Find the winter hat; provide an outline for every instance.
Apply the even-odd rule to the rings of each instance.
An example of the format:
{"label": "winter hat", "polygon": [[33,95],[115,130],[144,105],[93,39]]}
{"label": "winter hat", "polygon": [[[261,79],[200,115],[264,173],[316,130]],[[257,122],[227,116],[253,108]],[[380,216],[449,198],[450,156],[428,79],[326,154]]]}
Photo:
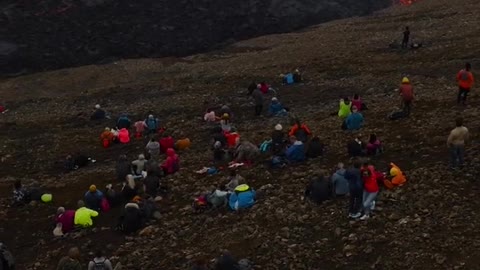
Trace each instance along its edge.
{"label": "winter hat", "polygon": [[97,189],[95,185],[91,185],[89,188],[89,191],[92,192],[96,192]]}
{"label": "winter hat", "polygon": [[408,77],[403,77],[402,82],[403,84],[407,84],[411,82],[409,80]]}
{"label": "winter hat", "polygon": [[148,117],[148,118],[152,119],[154,117],[151,113]]}
{"label": "winter hat", "polygon": [[283,128],[281,124],[277,124],[275,127],[276,132],[277,131],[281,131]]}
{"label": "winter hat", "polygon": [[96,104],[95,107],[95,109],[100,109],[102,107],[98,104]]}
{"label": "winter hat", "polygon": [[57,214],[61,214],[65,212],[65,208],[63,207],[59,207],[57,210]]}
{"label": "winter hat", "polygon": [[144,160],[145,158],[146,157],[142,154],[141,153],[138,157],[139,160]]}
{"label": "winter hat", "polygon": [[278,101],[278,99],[276,97],[272,97],[271,101]]}
{"label": "winter hat", "polygon": [[109,127],[105,127],[105,131],[110,131],[110,128]]}
{"label": "winter hat", "polygon": [[222,145],[220,141],[216,141],[214,144],[214,148],[217,149],[221,148]]}

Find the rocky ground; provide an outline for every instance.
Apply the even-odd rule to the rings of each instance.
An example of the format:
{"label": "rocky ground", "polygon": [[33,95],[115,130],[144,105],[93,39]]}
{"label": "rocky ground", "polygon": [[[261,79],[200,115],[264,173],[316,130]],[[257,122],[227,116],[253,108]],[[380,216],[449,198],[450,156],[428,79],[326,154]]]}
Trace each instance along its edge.
{"label": "rocky ground", "polygon": [[30,72],[109,62],[121,58],[157,57],[162,56],[183,56],[214,49],[237,40],[273,33],[287,32],[307,26],[335,19],[368,14],[392,4],[391,0],[261,0],[236,1],[232,0],[198,0],[194,3],[186,0],[166,0],[153,2],[149,0],[82,0],[78,1],[68,0],[6,0],[0,3],[0,45],[0,75],[21,72]]}
{"label": "rocky ground", "polygon": [[[108,255],[132,269],[187,269],[192,259],[201,256],[212,259],[223,249],[230,249],[236,256],[252,259],[258,269],[478,269],[479,223],[478,210],[478,127],[479,101],[474,88],[468,107],[455,106],[455,73],[469,60],[475,69],[479,64],[479,2],[474,0],[444,1],[425,0],[409,7],[393,8],[370,17],[331,22],[296,33],[267,36],[238,43],[220,51],[183,58],[131,60],[35,74],[0,81],[0,98],[11,110],[0,118],[2,176],[0,180],[1,208],[0,239],[8,244],[17,257],[21,269],[51,269],[69,246],[80,245],[85,263],[90,257],[89,252],[98,247],[106,248]],[[50,218],[60,204],[71,208],[92,182],[100,186],[114,181],[113,166],[117,156],[124,152],[132,159],[143,149],[143,141],[136,141],[127,146],[102,150],[97,138],[104,127],[114,124],[110,122],[94,124],[82,118],[98,102],[115,115],[126,111],[138,119],[152,109],[170,128],[182,131],[193,140],[193,148],[180,154],[182,170],[167,180],[172,190],[161,206],[162,219],[142,235],[126,237],[110,230],[118,210],[101,216],[94,231],[61,240],[52,239]],[[254,119],[252,105],[244,90],[251,81],[265,78],[279,89],[278,96],[295,114],[306,121],[328,146],[326,157],[299,166],[270,172],[261,165],[239,170],[251,186],[262,191],[258,202],[251,210],[240,213],[220,212],[193,214],[189,207],[192,198],[219,181],[225,176],[200,177],[192,172],[208,164],[210,154],[207,150],[208,130],[200,120],[206,104],[214,102],[230,104],[238,116],[234,123],[244,138],[258,143],[267,137],[277,120],[264,118]],[[382,170],[390,160],[400,165],[408,175],[408,184],[400,189],[381,192],[377,214],[365,223],[346,219],[346,200],[334,200],[319,207],[300,200],[310,172],[321,168],[331,170],[338,161],[346,161],[345,144],[353,136],[340,131],[340,120],[329,115],[336,110],[338,98],[356,92],[362,95],[371,109],[365,112],[366,127],[360,132],[365,135],[375,131],[385,143],[387,151],[373,162]],[[463,116],[474,137],[468,148],[468,167],[459,173],[446,169],[446,138],[457,116]],[[14,179],[22,179],[26,184],[43,186],[54,194],[54,205],[33,205],[20,209],[6,207]],[[402,75],[408,75],[416,88],[417,98],[411,118],[395,122],[387,120],[386,115],[399,103],[396,91]],[[66,175],[61,173],[61,161],[68,152],[87,152],[98,160],[95,165]],[[401,51],[388,46],[394,41],[399,41],[401,28],[410,25],[414,40],[423,42],[424,47],[415,51]],[[285,87],[280,85],[278,75],[297,67],[305,70],[305,84]]]}

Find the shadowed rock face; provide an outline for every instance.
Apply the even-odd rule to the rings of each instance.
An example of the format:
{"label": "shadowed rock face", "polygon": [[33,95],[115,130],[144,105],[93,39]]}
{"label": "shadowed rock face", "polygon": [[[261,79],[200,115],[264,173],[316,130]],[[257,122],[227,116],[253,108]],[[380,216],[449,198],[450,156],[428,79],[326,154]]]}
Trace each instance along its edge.
{"label": "shadowed rock face", "polygon": [[270,33],[286,32],[310,25],[334,19],[365,14],[388,6],[392,0],[199,0],[136,0],[83,0],[79,1],[67,0],[19,0],[4,3],[1,7],[0,22],[3,26],[1,41],[18,48],[6,55],[2,55],[1,72],[5,73],[24,68],[33,71],[83,65],[120,58],[175,56],[186,55],[215,48],[232,41]]}

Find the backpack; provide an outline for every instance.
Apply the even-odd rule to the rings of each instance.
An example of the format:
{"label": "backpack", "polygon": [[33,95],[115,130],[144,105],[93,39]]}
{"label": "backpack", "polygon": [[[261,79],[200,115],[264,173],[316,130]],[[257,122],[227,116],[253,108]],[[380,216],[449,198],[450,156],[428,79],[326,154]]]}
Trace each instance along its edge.
{"label": "backpack", "polygon": [[260,146],[260,150],[262,153],[266,153],[271,147],[272,142],[271,140],[267,140],[263,142]]}
{"label": "backpack", "polygon": [[104,260],[100,262],[92,261],[94,264],[94,265],[93,269],[96,270],[104,270],[106,269],[105,264],[106,259],[104,259]]}
{"label": "backpack", "polygon": [[300,141],[305,142],[307,141],[308,137],[307,133],[303,127],[301,127],[294,133],[296,134],[294,134],[296,138]]}
{"label": "backpack", "polygon": [[102,212],[108,212],[110,210],[110,206],[109,202],[106,198],[102,198],[100,205],[101,207]]}

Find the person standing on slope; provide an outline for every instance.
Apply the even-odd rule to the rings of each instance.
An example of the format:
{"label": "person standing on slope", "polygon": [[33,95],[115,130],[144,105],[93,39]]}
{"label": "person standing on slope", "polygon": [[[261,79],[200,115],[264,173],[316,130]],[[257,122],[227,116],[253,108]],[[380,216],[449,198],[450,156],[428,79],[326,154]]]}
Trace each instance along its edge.
{"label": "person standing on slope", "polygon": [[469,93],[474,82],[474,78],[472,73],[471,70],[471,64],[466,62],[465,69],[460,70],[457,74],[456,79],[458,83],[459,87],[459,90],[457,100],[457,104],[461,104],[459,103],[462,102],[462,105],[466,105],[466,101],[468,93]]}
{"label": "person standing on slope", "polygon": [[406,28],[405,26],[405,31],[403,33],[402,48],[407,48],[408,46],[410,35],[410,31],[408,25]]}
{"label": "person standing on slope", "polygon": [[399,90],[401,98],[403,110],[405,116],[409,116],[411,111],[411,105],[413,101],[414,97],[413,87],[410,82],[410,80],[406,77],[402,78],[402,83]]}
{"label": "person standing on slope", "polygon": [[468,141],[469,137],[469,132],[467,128],[463,126],[463,119],[459,117],[456,121],[456,128],[451,131],[449,136],[447,140],[447,145],[450,150],[450,156],[451,162],[450,166],[453,168],[459,167],[462,168],[464,163],[464,159],[465,145],[466,141]]}

